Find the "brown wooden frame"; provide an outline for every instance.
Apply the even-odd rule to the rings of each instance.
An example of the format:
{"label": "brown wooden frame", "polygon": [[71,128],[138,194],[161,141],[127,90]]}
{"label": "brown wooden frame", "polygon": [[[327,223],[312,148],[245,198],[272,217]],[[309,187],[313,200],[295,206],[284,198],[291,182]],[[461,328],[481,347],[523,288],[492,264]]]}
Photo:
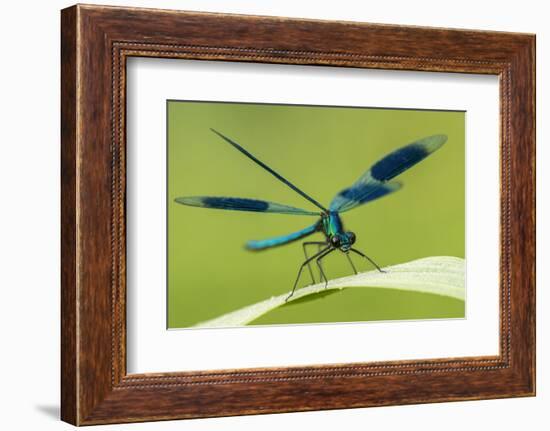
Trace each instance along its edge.
{"label": "brown wooden frame", "polygon": [[[62,232],[61,419],[77,425],[374,406],[535,395],[535,36],[527,34],[397,26],[173,11],[78,5],[62,11],[61,41],[62,55],[62,149]],[[125,110],[126,58],[134,56],[352,67],[492,74],[500,76],[501,172],[500,351],[499,356],[275,368],[147,374],[126,374],[125,269]]]}

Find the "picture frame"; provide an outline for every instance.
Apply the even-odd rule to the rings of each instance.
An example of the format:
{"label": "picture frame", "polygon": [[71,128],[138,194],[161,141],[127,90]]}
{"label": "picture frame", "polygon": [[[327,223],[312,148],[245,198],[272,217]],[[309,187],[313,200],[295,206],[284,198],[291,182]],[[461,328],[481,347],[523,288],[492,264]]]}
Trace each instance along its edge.
{"label": "picture frame", "polygon": [[[529,34],[401,26],[84,5],[76,5],[61,11],[61,193],[61,419],[75,425],[84,425],[406,404],[528,396],[535,396],[535,36]],[[500,225],[499,354],[495,356],[446,357],[435,359],[256,368],[127,374],[126,196],[126,136],[127,60],[134,57],[237,62],[496,75],[499,79],[500,133],[500,220],[494,220]]]}

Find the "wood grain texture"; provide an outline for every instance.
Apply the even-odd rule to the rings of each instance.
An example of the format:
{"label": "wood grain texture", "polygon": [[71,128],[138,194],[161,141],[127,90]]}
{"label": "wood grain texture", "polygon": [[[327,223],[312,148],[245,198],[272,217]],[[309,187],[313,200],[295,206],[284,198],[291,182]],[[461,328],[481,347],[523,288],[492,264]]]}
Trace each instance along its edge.
{"label": "wood grain texture", "polygon": [[77,211],[76,200],[76,65],[77,61],[76,38],[77,31],[76,22],[76,9],[72,8],[62,14],[61,29],[61,183],[61,254],[62,258],[61,275],[61,312],[62,316],[61,325],[61,417],[68,422],[76,423],[78,406],[77,383],[78,366],[77,361],[77,308],[76,285],[76,215]]}
{"label": "wood grain texture", "polygon": [[[534,35],[275,18],[79,5],[62,11],[62,409],[62,420],[78,425],[198,417],[328,409],[533,395],[535,390],[535,187],[534,97],[535,43]],[[372,68],[494,74],[500,76],[501,134],[501,207],[500,354],[495,357],[442,358],[428,360],[275,368],[126,375],[126,271],[125,250],[126,58],[136,56]]]}

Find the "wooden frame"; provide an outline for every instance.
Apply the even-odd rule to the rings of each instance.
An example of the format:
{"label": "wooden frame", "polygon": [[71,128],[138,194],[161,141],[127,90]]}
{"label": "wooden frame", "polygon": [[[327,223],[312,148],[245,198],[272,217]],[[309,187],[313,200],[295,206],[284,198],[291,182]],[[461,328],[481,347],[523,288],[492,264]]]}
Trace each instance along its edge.
{"label": "wooden frame", "polygon": [[[535,389],[535,35],[229,15],[78,5],[62,11],[62,153],[62,341],[61,418],[75,425],[389,405],[534,395]],[[340,66],[346,67],[492,74],[500,76],[501,167],[500,352],[499,356],[282,368],[147,374],[126,374],[125,339],[125,63],[129,56]]]}

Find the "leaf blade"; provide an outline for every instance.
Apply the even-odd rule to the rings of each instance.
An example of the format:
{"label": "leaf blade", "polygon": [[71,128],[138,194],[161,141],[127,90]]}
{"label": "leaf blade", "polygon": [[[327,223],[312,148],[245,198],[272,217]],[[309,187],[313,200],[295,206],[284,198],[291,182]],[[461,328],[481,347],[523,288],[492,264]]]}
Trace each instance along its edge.
{"label": "leaf blade", "polygon": [[[465,260],[461,258],[446,256],[424,258],[384,268],[387,272],[370,271],[329,281],[327,289],[360,288],[385,288],[411,291],[441,295],[465,301]],[[306,296],[325,291],[324,283],[313,285],[298,289],[288,302],[284,302],[289,292],[242,308],[213,319],[196,324],[192,328],[232,327],[243,326],[271,311],[281,306]]]}

